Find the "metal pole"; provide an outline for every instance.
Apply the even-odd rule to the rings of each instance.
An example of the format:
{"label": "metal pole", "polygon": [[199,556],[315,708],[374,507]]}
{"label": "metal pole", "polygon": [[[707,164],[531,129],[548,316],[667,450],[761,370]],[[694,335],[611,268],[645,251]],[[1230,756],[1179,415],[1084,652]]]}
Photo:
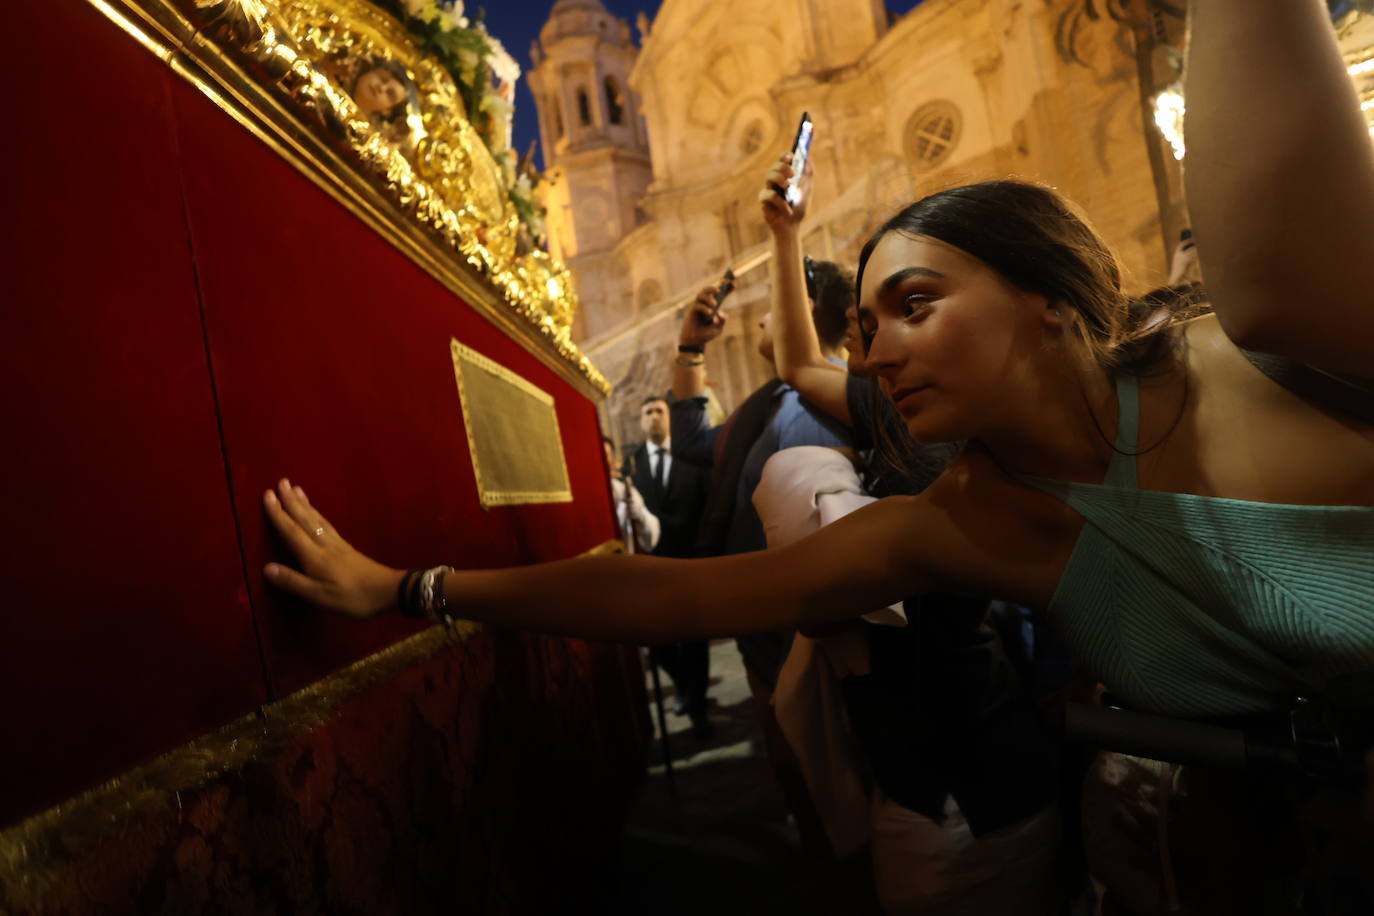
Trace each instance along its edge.
{"label": "metal pole", "polygon": [[676,801],[678,797],[673,766],[671,749],[666,720],[666,715],[662,693],[660,673],[650,654],[648,664],[650,669],[659,728],[663,761],[670,794]]}
{"label": "metal pole", "polygon": [[[663,759],[670,794],[674,800],[678,798],[672,761],[672,757],[662,693],[661,682],[658,666],[654,662],[651,653],[647,653],[657,715]],[[621,476],[624,487],[624,504],[628,534],[627,553],[634,553],[637,549],[637,527],[632,511],[632,503],[633,477],[636,469],[634,457],[630,456],[627,472]]]}

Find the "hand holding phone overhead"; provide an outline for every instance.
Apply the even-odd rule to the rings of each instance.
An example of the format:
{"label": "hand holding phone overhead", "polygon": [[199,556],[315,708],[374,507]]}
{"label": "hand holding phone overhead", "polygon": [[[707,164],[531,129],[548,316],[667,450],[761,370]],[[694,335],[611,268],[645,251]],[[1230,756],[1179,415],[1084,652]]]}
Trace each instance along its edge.
{"label": "hand holding phone overhead", "polygon": [[727,296],[735,289],[735,275],[731,267],[727,267],[719,283],[714,295],[715,303],[707,322],[714,320]]}
{"label": "hand holding phone overhead", "polygon": [[814,125],[808,112],[803,112],[800,120],[792,149],[792,157],[791,162],[792,176],[785,185],[773,185],[774,190],[791,206],[795,208],[803,202],[801,184],[806,171],[814,130]]}
{"label": "hand holding phone overhead", "polygon": [[719,312],[717,297],[720,289],[715,286],[707,286],[700,291],[696,297],[686,308],[679,336],[679,346],[701,347],[720,336],[723,331],[727,319],[726,315]]}

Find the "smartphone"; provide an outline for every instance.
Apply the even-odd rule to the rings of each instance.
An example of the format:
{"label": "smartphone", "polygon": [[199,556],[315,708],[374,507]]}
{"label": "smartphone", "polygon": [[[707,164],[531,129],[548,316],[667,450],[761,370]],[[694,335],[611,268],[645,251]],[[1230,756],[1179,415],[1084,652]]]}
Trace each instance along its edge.
{"label": "smartphone", "polygon": [[808,112],[804,112],[801,117],[792,149],[792,163],[793,175],[784,188],[774,185],[774,190],[792,206],[798,206],[802,200],[800,185],[808,159],[813,135],[813,123]]}
{"label": "smartphone", "polygon": [[727,268],[721,278],[716,296],[716,303],[712,313],[718,312],[725,298],[733,291],[735,283],[735,276],[732,268]]}
{"label": "smartphone", "polygon": [[715,296],[715,304],[707,315],[699,315],[704,324],[709,324],[713,322],[727,296],[733,291],[735,283],[735,276],[732,268],[727,267],[718,285],[718,290]]}
{"label": "smartphone", "polygon": [[1191,240],[1193,237],[1192,229],[1186,228],[1180,232],[1180,242],[1185,242]]}

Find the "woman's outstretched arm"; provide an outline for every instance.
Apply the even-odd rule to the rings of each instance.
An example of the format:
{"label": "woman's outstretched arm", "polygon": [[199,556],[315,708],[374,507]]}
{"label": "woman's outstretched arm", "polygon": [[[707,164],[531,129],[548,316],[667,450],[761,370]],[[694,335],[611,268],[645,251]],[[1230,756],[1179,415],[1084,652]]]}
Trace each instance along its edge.
{"label": "woman's outstretched arm", "polygon": [[1333,35],[1326,5],[1319,0],[1192,0],[1186,81],[1188,151],[1185,176],[1189,206],[1212,302],[1227,334],[1241,346],[1292,358],[1330,371],[1369,376],[1374,361],[1374,152],[1355,92]]}
{"label": "woman's outstretched arm", "polygon": [[[922,511],[893,502],[868,513],[857,513],[849,524],[833,526],[787,549],[700,560],[682,560],[643,556],[600,556],[505,569],[449,573],[444,582],[449,611],[458,617],[545,632],[646,643],[741,634],[851,618],[929,588],[923,564],[911,563],[911,523]],[[309,502],[302,490],[285,482],[263,496],[268,516],[297,557],[299,571],[274,562],[265,569],[269,581],[318,605],[362,618],[393,609],[403,571],[379,564],[355,550]]]}
{"label": "woman's outstretched arm", "polygon": [[[641,556],[606,556],[490,571],[458,571],[444,580],[449,611],[458,617],[545,632],[645,643],[732,635],[846,620],[935,588],[997,594],[1030,605],[1051,592],[1062,559],[1046,552],[1045,532],[1001,510],[1009,501],[998,493],[959,508],[949,504],[962,487],[954,474],[948,486],[936,485],[922,497],[895,497],[874,503],[785,548],[704,560],[680,560]],[[296,555],[299,571],[274,562],[265,571],[270,582],[321,606],[362,618],[393,608],[402,571],[379,564],[351,547],[299,490],[284,482],[263,498],[269,518]]]}

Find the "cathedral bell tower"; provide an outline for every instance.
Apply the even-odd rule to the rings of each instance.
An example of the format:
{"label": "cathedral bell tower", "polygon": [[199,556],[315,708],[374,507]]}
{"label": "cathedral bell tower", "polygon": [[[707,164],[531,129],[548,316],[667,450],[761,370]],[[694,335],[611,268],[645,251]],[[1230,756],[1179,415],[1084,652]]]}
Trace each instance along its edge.
{"label": "cathedral bell tower", "polygon": [[620,305],[620,290],[611,290],[617,270],[609,260],[617,243],[640,223],[637,207],[652,179],[648,141],[639,101],[627,83],[638,54],[628,23],[610,14],[600,0],[557,0],[531,51],[534,66],[527,74],[538,112],[547,183],[542,189],[552,253],[570,266],[582,301]]}

